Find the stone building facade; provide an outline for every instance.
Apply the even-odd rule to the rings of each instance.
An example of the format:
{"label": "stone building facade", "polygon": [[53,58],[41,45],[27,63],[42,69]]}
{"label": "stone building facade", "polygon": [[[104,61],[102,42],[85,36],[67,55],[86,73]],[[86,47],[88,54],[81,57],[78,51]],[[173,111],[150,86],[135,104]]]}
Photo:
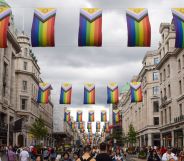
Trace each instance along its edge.
{"label": "stone building facade", "polygon": [[137,146],[147,146],[160,145],[160,136],[158,128],[159,126],[159,117],[160,119],[159,110],[160,101],[159,82],[159,73],[156,69],[156,66],[159,61],[159,56],[157,52],[158,51],[150,51],[152,52],[147,52],[147,53],[144,58],[142,63],[143,67],[138,76],[134,77],[133,77],[132,81],[138,81],[142,82],[143,102],[135,103],[131,103],[130,92],[130,90],[126,91],[125,92],[121,94],[121,98],[119,104],[118,103],[118,108],[122,110],[122,119],[123,131],[125,134],[125,136],[127,136],[129,129],[129,125],[132,123],[137,133]]}

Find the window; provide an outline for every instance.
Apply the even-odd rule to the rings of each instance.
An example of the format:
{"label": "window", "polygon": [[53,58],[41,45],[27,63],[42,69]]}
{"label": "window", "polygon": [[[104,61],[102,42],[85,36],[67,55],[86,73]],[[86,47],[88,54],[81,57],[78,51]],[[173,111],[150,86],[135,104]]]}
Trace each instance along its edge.
{"label": "window", "polygon": [[22,89],[23,91],[27,91],[27,81],[22,81]]}
{"label": "window", "polygon": [[159,117],[154,117],[154,125],[159,125]]}
{"label": "window", "polygon": [[153,72],[153,80],[158,80],[159,78],[158,72]]}
{"label": "window", "polygon": [[27,62],[24,62],[23,67],[24,70],[27,70]]}
{"label": "window", "polygon": [[168,77],[170,77],[170,67],[169,63],[167,67]]}
{"label": "window", "polygon": [[162,82],[162,73],[160,73],[160,82]]}
{"label": "window", "polygon": [[163,111],[161,111],[161,123],[163,126]]}
{"label": "window", "polygon": [[163,79],[165,82],[166,76],[166,70],[164,68],[163,73]]}
{"label": "window", "polygon": [[160,95],[161,93],[161,98],[163,98],[163,94],[161,90]]}
{"label": "window", "polygon": [[6,85],[7,79],[6,81],[8,74],[7,69],[8,71],[8,65],[5,61],[4,63],[3,68],[3,83],[2,94],[4,98],[6,95],[6,91],[7,83]]}
{"label": "window", "polygon": [[171,107],[169,107],[169,121],[171,124]]}
{"label": "window", "polygon": [[179,106],[180,116],[182,116],[182,104],[179,104]]}
{"label": "window", "polygon": [[167,110],[165,108],[165,124],[167,124]]}
{"label": "window", "polygon": [[153,95],[158,95],[159,93],[159,86],[155,86],[154,88],[153,86]]}
{"label": "window", "polygon": [[158,101],[154,101],[153,104],[153,106],[154,110],[153,108],[154,112],[159,112],[159,102]]}
{"label": "window", "polygon": [[168,86],[168,97],[171,97],[171,92],[170,83]]}
{"label": "window", "polygon": [[178,70],[181,70],[181,62],[179,58],[178,61]]}
{"label": "window", "polygon": [[158,64],[159,62],[159,58],[157,57],[158,58],[154,58],[154,65]]}
{"label": "window", "polygon": [[181,79],[179,82],[179,93],[181,96],[182,92],[182,88]]}
{"label": "window", "polygon": [[25,98],[21,98],[21,110],[26,110],[27,108],[27,99]]}
{"label": "window", "polygon": [[166,97],[166,88],[164,88],[164,97]]}

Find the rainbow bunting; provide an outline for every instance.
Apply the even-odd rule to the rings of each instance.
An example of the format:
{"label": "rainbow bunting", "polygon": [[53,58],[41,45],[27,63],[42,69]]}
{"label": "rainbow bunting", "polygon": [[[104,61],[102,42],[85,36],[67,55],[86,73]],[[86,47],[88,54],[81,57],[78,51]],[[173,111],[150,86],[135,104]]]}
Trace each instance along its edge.
{"label": "rainbow bunting", "polygon": [[71,122],[71,129],[75,129],[76,127],[76,122]]}
{"label": "rainbow bunting", "polygon": [[92,128],[92,124],[93,123],[89,122],[87,124],[87,129],[91,129]]}
{"label": "rainbow bunting", "polygon": [[178,48],[184,48],[184,8],[173,8],[172,10],[174,22],[176,32],[176,36],[175,47]]}
{"label": "rainbow bunting", "polygon": [[136,47],[134,46],[143,47],[150,47],[151,41],[151,26],[149,21],[148,10],[144,8],[129,8],[126,13],[127,20],[128,34],[128,46],[131,47]]}
{"label": "rainbow bunting", "polygon": [[113,110],[113,123],[115,124],[120,122],[120,111],[118,110]]}
{"label": "rainbow bunting", "polygon": [[64,121],[66,122],[70,122],[71,118],[70,120],[70,111],[66,110],[68,111],[65,111],[64,116]]}
{"label": "rainbow bunting", "polygon": [[37,98],[37,102],[40,103],[47,104],[49,102],[50,90],[52,90],[52,88],[50,84],[46,83],[40,83],[39,86],[38,94]]}
{"label": "rainbow bunting", "polygon": [[142,93],[141,82],[132,82],[130,83],[131,93],[131,100],[132,104],[134,102],[142,102]]}
{"label": "rainbow bunting", "polygon": [[106,111],[101,111],[101,122],[106,122],[107,120],[107,115]]}
{"label": "rainbow bunting", "polygon": [[0,6],[0,48],[7,48],[7,37],[9,22],[10,16],[12,12],[10,8],[6,7]]}
{"label": "rainbow bunting", "polygon": [[94,111],[89,111],[88,116],[88,121],[90,122],[94,122]]}
{"label": "rainbow bunting", "polygon": [[102,9],[94,8],[82,8],[80,11],[80,22],[79,31],[78,42],[78,46],[101,46],[102,44]]}
{"label": "rainbow bunting", "polygon": [[82,111],[77,111],[77,117],[76,122],[82,122]]}
{"label": "rainbow bunting", "polygon": [[100,125],[101,125],[99,121],[97,122],[96,123],[96,129],[100,129],[101,128]]}
{"label": "rainbow bunting", "polygon": [[85,84],[84,89],[84,104],[95,104],[95,85],[93,84],[87,83],[89,84]]}
{"label": "rainbow bunting", "polygon": [[55,46],[54,33],[55,35],[55,21],[56,9],[52,8],[36,8],[34,12],[34,16],[32,26],[31,34],[31,38],[32,46],[35,47],[51,47]]}
{"label": "rainbow bunting", "polygon": [[84,122],[79,122],[78,125],[78,129],[82,129],[81,130],[84,128],[83,123]]}
{"label": "rainbow bunting", "polygon": [[117,104],[119,101],[119,94],[118,85],[115,83],[110,83],[107,87],[107,103],[110,104]]}
{"label": "rainbow bunting", "polygon": [[72,85],[68,83],[64,83],[61,87],[60,102],[60,104],[71,104],[71,99],[72,89]]}
{"label": "rainbow bunting", "polygon": [[107,130],[109,130],[109,122],[105,122],[104,127],[105,132]]}

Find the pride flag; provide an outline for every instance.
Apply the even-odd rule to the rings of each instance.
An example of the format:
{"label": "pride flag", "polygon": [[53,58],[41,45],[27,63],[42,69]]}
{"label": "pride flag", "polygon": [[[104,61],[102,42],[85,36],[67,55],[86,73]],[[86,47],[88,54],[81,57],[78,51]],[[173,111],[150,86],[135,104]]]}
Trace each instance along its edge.
{"label": "pride flag", "polygon": [[60,102],[60,104],[71,104],[71,99],[72,89],[72,85],[68,83],[64,83],[61,87]]}
{"label": "pride flag", "polygon": [[96,123],[96,129],[100,129],[101,128],[100,125],[101,125],[99,121],[97,122]]}
{"label": "pride flag", "polygon": [[89,122],[87,124],[87,129],[91,129],[92,128],[92,124],[93,123]]}
{"label": "pride flag", "polygon": [[175,47],[178,48],[184,48],[184,8],[173,8],[172,10],[174,22],[176,32],[176,36]]}
{"label": "pride flag", "polygon": [[94,8],[82,8],[80,11],[80,22],[79,31],[78,42],[78,46],[101,46],[102,44],[102,9]]}
{"label": "pride flag", "polygon": [[148,14],[148,10],[144,8],[129,8],[126,13],[127,22],[128,32],[128,46],[131,47],[136,47],[134,46],[143,47],[150,47],[151,41],[151,27]]}
{"label": "pride flag", "polygon": [[94,122],[94,111],[89,111],[88,116],[88,121],[90,122]]}
{"label": "pride flag", "polygon": [[132,104],[134,102],[142,102],[142,93],[141,82],[132,82],[130,83],[131,93],[131,100]]}
{"label": "pride flag", "polygon": [[109,85],[108,83],[107,90],[107,103],[110,104],[117,104],[119,101],[119,94],[118,85],[115,83],[110,83]]}
{"label": "pride flag", "polygon": [[7,38],[8,28],[10,16],[12,12],[10,8],[6,7],[0,6],[0,48],[7,48]]}
{"label": "pride flag", "polygon": [[86,85],[85,83],[84,90],[84,104],[95,104],[95,85],[93,84],[87,83]]}
{"label": "pride flag", "polygon": [[50,90],[52,90],[52,88],[50,84],[46,83],[40,83],[39,86],[38,94],[37,98],[37,102],[40,103],[47,104],[49,102]]}
{"label": "pride flag", "polygon": [[82,111],[77,111],[77,117],[76,122],[82,122]]}
{"label": "pride flag", "polygon": [[32,46],[35,47],[51,47],[55,46],[54,33],[55,35],[55,21],[56,9],[52,8],[36,8],[34,12],[34,16],[32,26],[31,34],[31,38]]}
{"label": "pride flag", "polygon": [[70,117],[70,111],[66,110],[64,114],[64,120],[65,122],[69,122],[71,120]]}
{"label": "pride flag", "polygon": [[106,122],[107,120],[107,115],[106,111],[101,111],[101,122]]}
{"label": "pride flag", "polygon": [[71,129],[75,129],[76,127],[76,122],[71,122]]}
{"label": "pride flag", "polygon": [[115,124],[120,122],[120,111],[118,110],[113,110],[113,123]]}

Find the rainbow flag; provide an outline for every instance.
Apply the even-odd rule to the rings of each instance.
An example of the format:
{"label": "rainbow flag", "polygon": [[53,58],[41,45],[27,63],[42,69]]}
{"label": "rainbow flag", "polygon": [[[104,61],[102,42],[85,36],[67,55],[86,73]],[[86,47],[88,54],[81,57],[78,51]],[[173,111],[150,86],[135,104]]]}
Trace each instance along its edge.
{"label": "rainbow flag", "polygon": [[76,122],[82,122],[82,111],[77,111],[77,117]]}
{"label": "rainbow flag", "polygon": [[82,8],[80,11],[80,24],[79,29],[78,42],[78,46],[96,46],[98,47],[102,45],[102,9],[96,8]]}
{"label": "rainbow flag", "polygon": [[76,122],[71,122],[71,129],[75,129],[76,127]]}
{"label": "rainbow flag", "polygon": [[149,21],[148,10],[144,8],[129,8],[126,13],[127,22],[128,32],[128,46],[131,47],[136,47],[134,46],[143,47],[150,47],[151,41],[151,26]]}
{"label": "rainbow flag", "polygon": [[119,94],[118,85],[115,83],[110,83],[109,85],[108,83],[107,90],[107,103],[110,104],[117,104],[119,101]]}
{"label": "rainbow flag", "polygon": [[50,84],[46,83],[40,83],[39,86],[38,94],[37,98],[37,102],[40,103],[47,104],[49,102],[50,90],[52,90],[52,86]]}
{"label": "rainbow flag", "polygon": [[178,48],[184,48],[184,8],[173,8],[172,11],[174,22],[176,32],[176,36],[175,47]]}
{"label": "rainbow flag", "polygon": [[83,122],[79,122],[78,125],[78,129],[82,129],[81,130],[85,127],[84,126]]}
{"label": "rainbow flag", "polygon": [[99,121],[97,122],[96,123],[96,129],[100,129],[101,128],[100,125],[101,125]]}
{"label": "rainbow flag", "polygon": [[52,8],[38,8],[34,10],[34,16],[32,26],[31,34],[31,38],[32,46],[35,47],[51,47],[55,46],[55,40],[54,36],[55,32],[55,21],[56,9]]}
{"label": "rainbow flag", "polygon": [[93,84],[87,83],[86,85],[85,83],[84,90],[84,104],[95,104],[95,85]]}
{"label": "rainbow flag", "polygon": [[107,115],[106,111],[101,111],[101,122],[106,122],[107,120]]}
{"label": "rainbow flag", "polygon": [[71,118],[70,120],[70,111],[66,110],[64,114],[64,121],[66,122],[70,122]]}
{"label": "rainbow flag", "polygon": [[10,8],[6,7],[0,6],[0,48],[7,48],[7,37],[9,22],[10,16],[12,12]]}
{"label": "rainbow flag", "polygon": [[61,87],[60,102],[60,104],[71,104],[71,99],[72,89],[72,85],[68,83],[64,83]]}
{"label": "rainbow flag", "polygon": [[105,132],[107,130],[109,130],[109,122],[105,122],[104,127]]}
{"label": "rainbow flag", "polygon": [[92,129],[88,129],[88,133],[92,133]]}
{"label": "rainbow flag", "polygon": [[90,122],[94,122],[94,111],[89,111],[88,116],[88,121]]}
{"label": "rainbow flag", "polygon": [[91,129],[92,128],[92,124],[93,123],[89,122],[87,124],[87,129]]}
{"label": "rainbow flag", "polygon": [[142,91],[141,82],[132,82],[130,83],[131,93],[131,100],[132,104],[134,102],[142,102]]}
{"label": "rainbow flag", "polygon": [[120,111],[118,110],[113,110],[113,123],[115,124],[120,122]]}

